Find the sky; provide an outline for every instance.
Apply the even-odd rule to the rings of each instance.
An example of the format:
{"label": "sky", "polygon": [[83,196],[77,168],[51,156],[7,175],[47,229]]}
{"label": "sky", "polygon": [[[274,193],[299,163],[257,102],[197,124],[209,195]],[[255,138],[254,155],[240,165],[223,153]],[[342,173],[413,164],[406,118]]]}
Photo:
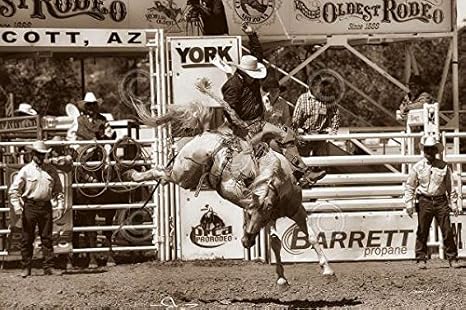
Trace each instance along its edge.
{"label": "sky", "polygon": [[466,18],[466,0],[457,0],[457,8],[458,20],[458,24],[462,25],[466,25],[466,22],[464,21]]}

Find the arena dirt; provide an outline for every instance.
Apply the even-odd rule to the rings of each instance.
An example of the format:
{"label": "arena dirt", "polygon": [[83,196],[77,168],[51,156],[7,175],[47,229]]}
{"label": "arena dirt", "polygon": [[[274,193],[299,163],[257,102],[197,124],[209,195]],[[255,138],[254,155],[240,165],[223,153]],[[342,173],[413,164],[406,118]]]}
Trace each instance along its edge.
{"label": "arena dirt", "polygon": [[190,303],[199,304],[195,309],[411,309],[466,309],[466,263],[463,261],[465,268],[449,269],[444,261],[434,260],[429,263],[427,270],[418,270],[413,262],[333,263],[338,276],[337,280],[321,277],[318,264],[308,264],[286,265],[286,273],[291,285],[287,291],[279,290],[275,284],[274,267],[266,264],[247,262],[213,262],[167,263],[151,262],[100,269],[95,271],[77,270],[61,276],[41,276],[41,270],[34,269],[32,277],[25,279],[20,278],[18,269],[3,270],[0,274],[0,309],[165,309],[159,305],[165,297],[165,304],[170,304],[166,297],[171,296],[180,309]]}

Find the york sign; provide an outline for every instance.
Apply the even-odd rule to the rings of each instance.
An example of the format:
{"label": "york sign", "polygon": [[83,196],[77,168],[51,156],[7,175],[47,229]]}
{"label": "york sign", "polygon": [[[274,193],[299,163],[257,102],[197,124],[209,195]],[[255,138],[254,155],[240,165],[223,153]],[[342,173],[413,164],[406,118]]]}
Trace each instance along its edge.
{"label": "york sign", "polygon": [[233,61],[232,54],[231,54],[233,46],[205,46],[201,47],[188,47],[180,48],[182,47],[175,48],[177,53],[180,58],[182,66],[185,67],[207,66],[211,66],[210,61],[214,59],[218,55],[225,61],[229,63]]}

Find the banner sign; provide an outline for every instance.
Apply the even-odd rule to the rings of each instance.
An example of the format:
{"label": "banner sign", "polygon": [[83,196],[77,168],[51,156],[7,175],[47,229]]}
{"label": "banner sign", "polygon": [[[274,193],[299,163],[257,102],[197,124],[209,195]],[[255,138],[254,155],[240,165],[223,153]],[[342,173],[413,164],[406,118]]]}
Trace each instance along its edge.
{"label": "banner sign", "polygon": [[183,260],[210,259],[216,259],[220,258],[229,259],[244,259],[244,251],[241,242],[241,238],[243,230],[243,210],[229,202],[223,199],[214,191],[201,191],[196,199],[193,192],[185,190],[181,190],[181,208],[180,212],[181,238],[181,255]]}
{"label": "banner sign", "polygon": [[26,116],[22,117],[18,117],[0,118],[0,135],[2,134],[15,132],[22,131],[36,131],[40,128],[39,120],[39,116]]}
{"label": "banner sign", "polygon": [[17,28],[0,29],[0,47],[34,47],[61,48],[65,47],[88,48],[102,47],[109,48],[140,48],[146,46],[146,32],[143,30],[119,30],[97,29],[39,29]]}
{"label": "banner sign", "polygon": [[171,62],[173,75],[172,81],[173,85],[173,103],[180,104],[186,104],[194,101],[198,101],[210,106],[217,107],[221,106],[212,99],[201,93],[196,89],[195,84],[199,78],[206,78],[212,83],[211,88],[213,92],[221,98],[221,88],[223,84],[227,79],[226,74],[210,63],[217,55],[228,64],[238,64],[241,56],[241,37],[198,37],[182,38],[174,37],[168,39],[172,60]]}
{"label": "banner sign", "polygon": [[457,217],[452,216],[451,221],[454,231],[458,248],[458,256],[462,258],[466,258],[466,215],[462,214]]}
{"label": "banner sign", "polygon": [[[185,36],[203,32],[216,32],[223,25],[228,24],[229,35],[242,35],[241,25],[245,20],[256,28],[263,39],[289,40],[296,36],[317,35],[350,34],[448,32],[452,30],[452,0],[222,0],[140,0],[136,1],[122,0],[73,0],[61,1],[39,0],[0,0],[0,27],[27,28],[81,28],[138,29],[163,28],[167,33]],[[203,13],[206,9],[212,11],[213,16],[207,17]],[[218,33],[203,33],[209,35]],[[223,2],[219,7],[218,2]]]}
{"label": "banner sign", "polygon": [[[310,230],[314,232],[325,254],[330,261],[352,261],[411,259],[415,257],[415,245],[417,220],[409,218],[403,211],[392,211],[390,212],[364,212],[329,214],[313,214],[308,217],[308,225]],[[289,219],[280,219],[277,223],[277,230],[282,241],[283,249],[281,253],[283,262],[318,262],[315,252],[311,247],[303,232]]]}

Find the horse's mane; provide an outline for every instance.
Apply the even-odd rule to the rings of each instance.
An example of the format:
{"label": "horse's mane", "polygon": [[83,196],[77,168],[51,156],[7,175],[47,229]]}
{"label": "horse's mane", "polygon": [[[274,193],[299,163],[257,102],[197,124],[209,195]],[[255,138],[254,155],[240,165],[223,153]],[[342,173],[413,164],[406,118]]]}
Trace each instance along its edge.
{"label": "horse's mane", "polygon": [[133,104],[138,115],[143,124],[151,127],[155,127],[167,125],[171,125],[173,134],[177,136],[192,136],[200,134],[204,131],[204,124],[209,123],[212,118],[213,114],[210,108],[198,102],[193,102],[183,105],[170,105],[167,112],[164,116],[151,116],[150,112],[141,104],[137,104],[133,102]]}

